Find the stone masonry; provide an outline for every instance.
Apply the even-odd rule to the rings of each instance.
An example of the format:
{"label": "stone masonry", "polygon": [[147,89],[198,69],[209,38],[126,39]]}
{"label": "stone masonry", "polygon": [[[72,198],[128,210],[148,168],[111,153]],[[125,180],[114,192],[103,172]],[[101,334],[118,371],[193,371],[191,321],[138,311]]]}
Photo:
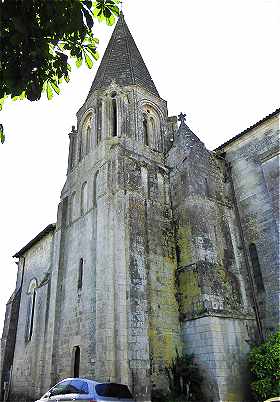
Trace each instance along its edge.
{"label": "stone masonry", "polygon": [[168,392],[166,369],[178,353],[193,353],[202,373],[206,402],[250,401],[246,367],[246,357],[252,343],[275,330],[279,323],[279,257],[278,253],[279,219],[279,109],[211,153],[188,127],[181,113],[179,129],[176,117],[168,117],[167,102],[161,99],[124,19],[121,14],[109,43],[87,98],[77,114],[77,127],[73,126],[70,135],[67,178],[61,193],[56,223],[48,226],[16,254],[18,269],[17,288],[8,302],[1,344],[1,400],[32,401],[39,397],[60,379],[76,375],[101,381],[113,381],[128,384],[137,401],[150,401],[152,388]]}

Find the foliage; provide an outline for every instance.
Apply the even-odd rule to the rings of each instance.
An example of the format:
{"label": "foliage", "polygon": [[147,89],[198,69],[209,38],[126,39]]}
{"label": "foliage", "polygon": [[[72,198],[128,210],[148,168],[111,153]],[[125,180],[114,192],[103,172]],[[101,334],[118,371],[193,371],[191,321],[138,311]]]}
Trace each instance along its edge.
{"label": "foliage", "polygon": [[[0,5],[1,24],[0,33],[1,63],[0,68],[0,111],[5,99],[10,95],[14,100],[27,98],[31,101],[40,99],[42,92],[46,92],[48,100],[52,98],[54,93],[60,93],[59,85],[64,80],[68,82],[71,69],[68,58],[73,58],[79,68],[84,61],[89,68],[93,67],[93,61],[99,58],[96,47],[98,43],[98,39],[94,37],[92,30],[95,18],[112,26],[115,21],[115,16],[119,16],[118,0],[98,0],[94,2],[90,0],[13,0],[1,0]],[[3,141],[3,127],[0,131],[0,140]]]}
{"label": "foliage", "polygon": [[165,371],[168,378],[170,394],[165,395],[159,390],[152,390],[152,402],[173,401],[199,401],[204,400],[202,392],[201,387],[202,378],[199,372],[198,366],[194,362],[194,355],[187,355],[179,356],[177,351],[177,356],[172,362],[170,366],[165,368]]}
{"label": "foliage", "polygon": [[280,396],[280,330],[269,337],[269,338],[260,345],[253,348],[249,355],[249,361],[250,369],[253,374],[254,379],[251,386],[256,395],[263,400],[264,399]]}

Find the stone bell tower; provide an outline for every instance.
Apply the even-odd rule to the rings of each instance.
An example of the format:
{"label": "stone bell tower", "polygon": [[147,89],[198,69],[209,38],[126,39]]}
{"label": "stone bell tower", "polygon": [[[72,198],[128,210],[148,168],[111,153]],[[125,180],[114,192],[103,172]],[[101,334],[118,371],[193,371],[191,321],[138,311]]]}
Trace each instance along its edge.
{"label": "stone bell tower", "polygon": [[[167,387],[163,368],[169,365],[177,350],[181,350],[177,303],[175,297],[175,271],[176,267],[174,238],[173,234],[167,170],[164,164],[164,154],[168,141],[168,119],[166,102],[161,99],[122,15],[121,14],[85,102],[77,114],[77,129],[71,132],[67,180],[61,198],[68,196],[67,241],[67,254],[72,253],[72,258],[64,257],[68,266],[74,257],[71,245],[78,238],[83,251],[83,259],[92,271],[91,282],[84,284],[91,289],[92,298],[91,302],[92,314],[88,316],[92,322],[92,336],[87,349],[93,352],[91,371],[95,379],[128,383],[139,399],[149,400],[151,387]],[[79,202],[80,211],[74,206]],[[70,271],[66,267],[65,276]]]}

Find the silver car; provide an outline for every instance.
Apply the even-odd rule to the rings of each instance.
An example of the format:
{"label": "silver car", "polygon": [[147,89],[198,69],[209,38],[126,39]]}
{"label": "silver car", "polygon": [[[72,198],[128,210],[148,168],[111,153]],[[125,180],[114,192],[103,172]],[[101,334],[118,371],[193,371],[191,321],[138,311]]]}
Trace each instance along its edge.
{"label": "silver car", "polygon": [[53,387],[36,402],[61,402],[59,401],[68,402],[76,401],[83,402],[122,402],[134,402],[131,393],[126,385],[113,383],[101,383],[83,378],[68,378],[61,381]]}

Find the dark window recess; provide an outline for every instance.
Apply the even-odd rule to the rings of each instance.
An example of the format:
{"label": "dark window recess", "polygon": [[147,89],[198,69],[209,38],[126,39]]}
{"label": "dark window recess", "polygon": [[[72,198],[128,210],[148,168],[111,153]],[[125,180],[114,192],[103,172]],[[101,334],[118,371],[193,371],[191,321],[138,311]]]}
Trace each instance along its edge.
{"label": "dark window recess", "polygon": [[115,96],[113,93],[112,97],[113,97],[112,100],[112,135],[113,137],[117,136],[117,104],[116,100],[113,96]]}
{"label": "dark window recess", "polygon": [[35,302],[36,300],[36,292],[34,289],[32,297],[32,304],[31,317],[30,324],[29,341],[31,338],[33,333],[34,321]]}
{"label": "dark window recess", "polygon": [[32,293],[29,297],[31,297],[29,299],[27,315],[27,326],[26,337],[27,341],[30,341],[32,337],[34,324],[34,317],[35,307],[36,297],[36,293],[35,288]]}
{"label": "dark window recess", "polygon": [[144,115],[143,122],[144,138],[144,144],[148,146],[149,146],[148,128],[147,120],[145,116]]}
{"label": "dark window recess", "polygon": [[253,242],[249,246],[250,257],[251,259],[253,269],[253,273],[256,286],[258,291],[264,291],[264,285],[261,270],[257,251],[256,246]]}
{"label": "dark window recess", "polygon": [[83,258],[81,258],[79,264],[78,282],[78,289],[82,289],[83,275],[83,267],[84,263]]}
{"label": "dark window recess", "polygon": [[91,131],[91,127],[89,127],[91,126],[87,127],[86,136],[86,154],[88,154],[90,150],[90,139]]}
{"label": "dark window recess", "polygon": [[80,347],[78,346],[77,345],[74,349],[74,359],[73,376],[75,377],[79,377],[80,360]]}
{"label": "dark window recess", "polygon": [[83,160],[82,159],[82,144],[83,146],[82,142],[82,138],[80,138],[79,149],[79,161]]}
{"label": "dark window recess", "polygon": [[95,388],[96,392],[99,396],[106,397],[122,399],[131,399],[133,398],[127,386],[126,385],[111,383],[106,383],[102,384],[98,384]]}
{"label": "dark window recess", "polygon": [[93,206],[96,206],[97,196],[97,180],[99,172],[100,171],[97,171],[94,176],[93,187]]}
{"label": "dark window recess", "polygon": [[98,101],[97,108],[97,134],[96,143],[98,144],[101,140],[102,121],[102,102],[100,101]]}

